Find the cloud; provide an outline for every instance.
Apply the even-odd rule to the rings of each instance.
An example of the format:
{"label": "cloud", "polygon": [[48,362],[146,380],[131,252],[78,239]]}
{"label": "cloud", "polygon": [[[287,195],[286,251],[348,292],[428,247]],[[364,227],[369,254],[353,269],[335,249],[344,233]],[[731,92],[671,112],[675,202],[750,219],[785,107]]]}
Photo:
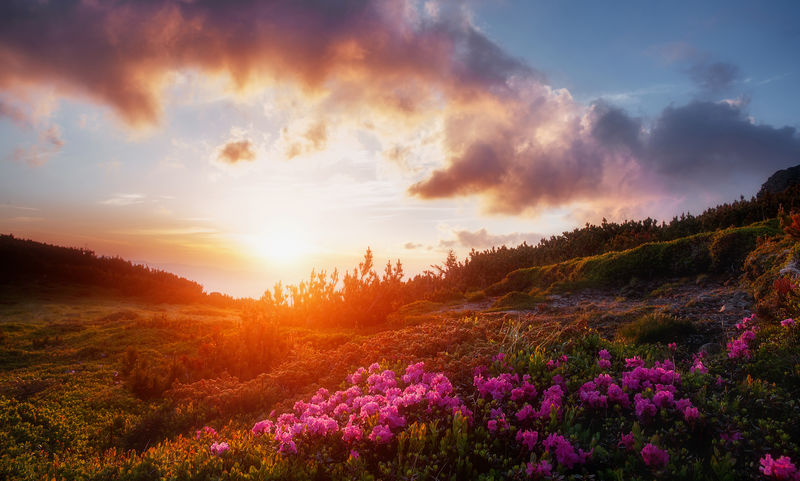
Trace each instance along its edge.
{"label": "cloud", "polygon": [[404,244],[404,248],[408,250],[412,250],[421,248],[422,246],[423,248],[423,244],[416,243],[410,242],[408,242]]}
{"label": "cloud", "polygon": [[132,194],[127,194],[119,193],[121,194],[116,194],[112,197],[108,199],[99,202],[100,204],[112,206],[126,206],[144,203],[146,200],[146,196],[143,194],[134,193]]}
{"label": "cloud", "polygon": [[25,163],[34,167],[43,165],[49,161],[51,157],[59,152],[65,144],[60,127],[54,124],[46,128],[39,131],[37,142],[26,147],[18,147],[12,152],[11,157],[13,161]]}
{"label": "cloud", "polygon": [[703,91],[712,94],[727,92],[740,77],[740,70],[736,65],[725,62],[718,62],[700,61],[689,66],[688,73],[693,82]]}
{"label": "cloud", "polygon": [[741,71],[737,65],[727,62],[714,59],[713,55],[703,51],[687,43],[679,42],[657,46],[654,51],[666,64],[676,64],[681,65],[684,71],[703,95],[717,95],[729,91],[741,77]]}
{"label": "cloud", "polygon": [[25,111],[17,106],[0,99],[0,117],[4,117],[10,120],[19,126],[26,127],[30,127],[32,124],[30,117]]}
{"label": "cloud", "polygon": [[257,157],[252,142],[248,139],[242,139],[240,140],[231,140],[218,148],[217,160],[226,164],[233,165],[245,161],[253,161]]}
{"label": "cloud", "polygon": [[506,55],[470,23],[466,7],[460,3],[434,15],[405,0],[346,0],[334,3],[317,0],[271,1],[245,0],[232,4],[208,0],[185,2],[163,0],[98,2],[67,0],[60,2],[34,2],[12,0],[0,4],[0,62],[5,66],[0,75],[0,88],[10,89],[34,85],[52,85],[63,95],[83,96],[112,107],[130,126],[157,123],[162,111],[161,94],[173,71],[189,70],[226,75],[237,90],[276,81],[299,83],[312,93],[335,88],[342,94],[362,100],[367,99],[396,110],[415,111],[419,101],[437,94],[428,87],[433,82],[435,91],[455,91],[465,97],[488,86],[501,87],[510,74],[533,72],[521,62]]}
{"label": "cloud", "polygon": [[[461,230],[453,231],[456,236],[457,243],[466,248],[485,249],[497,246],[516,246],[524,242],[531,244],[537,242],[543,237],[539,234],[533,233],[519,233],[519,232],[501,235],[495,235],[491,234],[484,228],[475,231]],[[454,241],[451,246],[455,245]]]}
{"label": "cloud", "polygon": [[[738,172],[766,175],[797,162],[797,134],[791,127],[777,128],[749,121],[744,105],[699,101],[665,108],[655,119],[638,118],[617,107],[601,103],[586,105],[576,102],[567,90],[549,86],[543,74],[503,51],[473,23],[468,2],[388,0],[321,0],[267,1],[243,0],[238,2],[145,0],[35,2],[10,0],[0,4],[0,88],[8,93],[46,85],[61,95],[83,97],[109,107],[131,126],[153,125],[161,118],[164,88],[179,72],[192,71],[227,78],[235,90],[293,84],[317,106],[299,121],[291,121],[278,140],[288,158],[326,148],[344,116],[369,120],[387,158],[405,168],[411,195],[426,199],[477,196],[487,212],[510,215],[536,213],[545,208],[580,205],[635,205],[671,188],[677,193],[726,188],[726,179]],[[736,85],[739,69],[683,43],[662,48],[661,57],[682,66],[703,95],[716,95]],[[256,157],[250,141],[236,136],[217,151],[219,163],[233,164]],[[435,139],[435,146],[423,143],[422,138]],[[396,132],[417,129],[418,135]]]}

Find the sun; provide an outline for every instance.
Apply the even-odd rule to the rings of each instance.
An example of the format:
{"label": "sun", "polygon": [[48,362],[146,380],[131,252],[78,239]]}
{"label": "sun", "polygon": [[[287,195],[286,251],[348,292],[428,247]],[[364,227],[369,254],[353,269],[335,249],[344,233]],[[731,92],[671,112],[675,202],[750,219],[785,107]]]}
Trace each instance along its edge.
{"label": "sun", "polygon": [[249,243],[256,256],[275,264],[291,264],[309,254],[312,246],[307,232],[298,225],[291,223],[272,224],[271,228],[248,237]]}

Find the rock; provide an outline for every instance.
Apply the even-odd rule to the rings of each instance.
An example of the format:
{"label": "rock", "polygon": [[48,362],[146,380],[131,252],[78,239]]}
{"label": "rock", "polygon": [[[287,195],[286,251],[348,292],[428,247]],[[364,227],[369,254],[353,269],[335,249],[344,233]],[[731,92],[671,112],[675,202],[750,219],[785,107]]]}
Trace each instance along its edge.
{"label": "rock", "polygon": [[717,343],[706,343],[699,348],[698,352],[710,355],[715,354],[721,351],[721,346]]}
{"label": "rock", "polygon": [[775,194],[782,192],[786,190],[793,185],[800,184],[800,165],[781,170],[780,170],[771,175],[763,185],[757,195],[760,197],[768,193]]}

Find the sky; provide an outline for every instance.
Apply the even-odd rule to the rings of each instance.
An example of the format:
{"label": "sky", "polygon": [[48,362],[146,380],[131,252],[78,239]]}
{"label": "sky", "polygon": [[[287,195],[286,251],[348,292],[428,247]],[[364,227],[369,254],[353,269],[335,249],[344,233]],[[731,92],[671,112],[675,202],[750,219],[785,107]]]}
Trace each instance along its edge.
{"label": "sky", "polygon": [[194,279],[211,291],[256,297],[278,280],[295,284],[315,269],[350,269],[370,246],[378,264],[400,258],[409,276],[442,262],[451,248],[462,258],[471,250],[538,240],[590,223],[649,217],[663,220],[756,193],[769,174],[800,163],[800,61],[800,4],[792,1],[640,2],[397,0],[192,1],[8,0],[0,6],[0,232],[55,244],[89,248],[102,255],[118,255]]}

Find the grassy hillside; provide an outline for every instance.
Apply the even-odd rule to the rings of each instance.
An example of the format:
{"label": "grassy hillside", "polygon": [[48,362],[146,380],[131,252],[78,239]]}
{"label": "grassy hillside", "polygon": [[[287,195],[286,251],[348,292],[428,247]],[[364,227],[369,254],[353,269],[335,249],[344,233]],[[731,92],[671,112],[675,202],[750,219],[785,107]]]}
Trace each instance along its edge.
{"label": "grassy hillside", "polygon": [[518,291],[543,290],[566,291],[589,287],[617,286],[626,284],[635,279],[647,279],[681,277],[703,273],[735,273],[741,270],[747,254],[755,248],[757,239],[777,235],[780,231],[777,219],[753,224],[749,226],[702,233],[664,242],[651,242],[628,250],[587,257],[580,257],[551,265],[519,269],[509,273],[504,279],[486,289],[486,294],[495,295]]}
{"label": "grassy hillside", "polygon": [[[283,320],[276,308],[291,309],[289,304],[254,302],[216,306],[200,303],[158,303],[80,284],[68,288],[28,289],[23,296],[6,289],[0,297],[0,479],[178,480],[359,479],[372,480],[469,479],[732,480],[795,479],[800,448],[800,328],[792,319],[800,314],[800,296],[795,283],[800,270],[799,237],[783,234],[777,220],[679,238],[512,272],[499,283],[462,301],[432,302],[421,297],[388,315],[388,323],[321,328]],[[368,306],[372,293],[391,288],[365,270],[352,297]],[[630,299],[619,296],[619,288],[635,279],[649,280],[657,287]],[[304,312],[323,315],[325,304],[311,303]]]}

